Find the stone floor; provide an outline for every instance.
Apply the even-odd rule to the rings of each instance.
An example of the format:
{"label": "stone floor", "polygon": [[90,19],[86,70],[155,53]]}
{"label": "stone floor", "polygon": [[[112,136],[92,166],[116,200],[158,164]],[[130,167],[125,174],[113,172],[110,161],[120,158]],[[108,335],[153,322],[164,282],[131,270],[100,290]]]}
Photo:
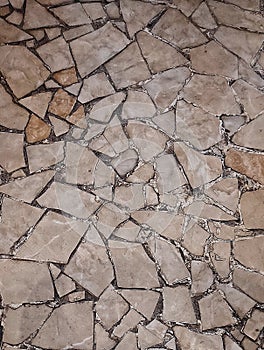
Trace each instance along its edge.
{"label": "stone floor", "polygon": [[110,1],[38,0],[0,0],[0,194],[1,210],[0,233],[0,341],[2,350],[29,349],[134,350],[138,349],[205,350],[249,350],[264,349],[264,300],[264,79],[264,3],[257,0],[204,1],[200,0],[124,0]]}

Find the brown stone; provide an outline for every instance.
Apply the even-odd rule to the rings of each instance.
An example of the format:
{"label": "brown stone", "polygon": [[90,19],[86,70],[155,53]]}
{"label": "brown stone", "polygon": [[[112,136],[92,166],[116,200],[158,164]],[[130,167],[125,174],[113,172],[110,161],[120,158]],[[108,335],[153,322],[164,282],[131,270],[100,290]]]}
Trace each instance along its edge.
{"label": "brown stone", "polygon": [[193,220],[191,220],[185,230],[182,245],[187,249],[193,254],[196,255],[203,255],[204,251],[204,247],[207,239],[208,239],[209,235],[210,234],[206,231]]}
{"label": "brown stone", "polygon": [[35,143],[43,140],[49,137],[51,131],[51,127],[46,123],[45,122],[34,115],[32,115],[27,126],[25,131],[26,137],[28,143]]}
{"label": "brown stone", "polygon": [[21,104],[27,108],[33,113],[42,118],[44,118],[50,101],[52,96],[53,95],[49,92],[42,92],[44,93],[40,93],[32,95],[23,99],[20,99],[19,102]]}
{"label": "brown stone", "polygon": [[211,29],[213,29],[217,27],[217,25],[206,3],[204,2],[203,1],[197,9],[196,9],[192,15],[192,19],[196,24],[202,28]]}
{"label": "brown stone", "polygon": [[121,337],[129,330],[135,328],[138,323],[142,320],[144,320],[144,318],[137,312],[133,309],[131,309],[123,318],[118,326],[116,326],[113,332],[114,336]]}
{"label": "brown stone", "polygon": [[84,9],[80,3],[73,3],[75,4],[71,4],[51,9],[53,13],[69,26],[82,25],[91,23],[91,21]]}
{"label": "brown stone", "polygon": [[82,129],[85,129],[87,126],[87,121],[86,121],[84,108],[81,104],[70,116],[66,117],[66,120],[72,124],[76,125],[77,126]]}
{"label": "brown stone", "polygon": [[[26,4],[26,6],[24,18],[24,23],[23,28],[26,29],[30,29],[46,27],[51,26],[58,25],[59,23],[55,17],[35,0],[28,0]],[[54,3],[51,4],[55,5]]]}
{"label": "brown stone", "polygon": [[230,273],[230,265],[231,251],[231,247],[229,242],[223,242],[217,241],[219,242],[214,242],[212,245],[212,250],[210,253],[212,263],[214,266],[216,271],[220,277],[221,278],[228,278],[228,277]]}
{"label": "brown stone", "polygon": [[260,303],[263,303],[264,297],[264,279],[263,275],[260,274],[255,272],[245,270],[241,268],[236,267],[234,270],[233,275],[233,282],[235,287],[237,287],[249,296]]}
{"label": "brown stone", "polygon": [[8,43],[21,41],[28,40],[32,38],[31,35],[30,35],[23,31],[19,29],[15,26],[6,22],[5,20],[1,18],[0,21],[0,44],[3,44]]}
{"label": "brown stone", "polygon": [[243,330],[244,333],[249,337],[254,340],[256,340],[258,337],[261,331],[261,325],[263,325],[264,321],[264,313],[260,310],[257,309],[253,311],[253,312],[250,319],[248,320],[247,321]]}
{"label": "brown stone", "polygon": [[23,152],[24,136],[23,134],[10,133],[0,132],[0,164],[7,172],[11,172],[22,167],[26,166]]}
{"label": "brown stone", "polygon": [[59,116],[63,118],[67,118],[72,110],[76,100],[75,97],[72,96],[62,89],[59,89],[54,95],[49,107],[49,112]]}
{"label": "brown stone", "polygon": [[[257,270],[262,273],[264,273],[264,263],[263,254],[262,250],[264,242],[264,236],[257,236],[255,237],[250,237],[246,239],[236,240],[234,243],[234,253],[235,259],[245,266],[252,269]],[[256,221],[261,218],[256,217]]]}
{"label": "brown stone", "polygon": [[54,73],[53,76],[56,81],[61,85],[64,86],[68,86],[72,84],[77,83],[78,81],[76,74],[76,71],[74,67],[66,69],[65,69],[59,72]]}

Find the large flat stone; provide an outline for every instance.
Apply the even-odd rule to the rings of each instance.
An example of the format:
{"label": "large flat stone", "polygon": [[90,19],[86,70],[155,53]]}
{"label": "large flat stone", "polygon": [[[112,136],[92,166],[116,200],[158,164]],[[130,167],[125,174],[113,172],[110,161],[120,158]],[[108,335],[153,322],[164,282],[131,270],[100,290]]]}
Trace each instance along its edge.
{"label": "large flat stone", "polygon": [[24,156],[23,150],[24,140],[24,135],[22,134],[10,133],[0,132],[0,164],[7,172],[11,172],[15,170],[26,166]]}

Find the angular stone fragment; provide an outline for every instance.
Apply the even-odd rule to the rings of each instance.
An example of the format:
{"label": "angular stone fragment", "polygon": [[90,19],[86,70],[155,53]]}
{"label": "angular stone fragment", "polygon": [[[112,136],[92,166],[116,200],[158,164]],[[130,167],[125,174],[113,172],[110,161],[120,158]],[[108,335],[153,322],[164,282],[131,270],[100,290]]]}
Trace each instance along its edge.
{"label": "angular stone fragment", "polygon": [[[29,302],[44,301],[53,299],[53,287],[49,271],[47,265],[34,262],[18,261],[7,259],[0,259],[0,275],[1,293],[4,304],[17,304]],[[13,279],[9,279],[11,275]]]}
{"label": "angular stone fragment", "polygon": [[17,344],[22,342],[27,339],[30,335],[38,329],[46,319],[51,312],[53,310],[45,305],[23,305],[16,309],[8,308],[6,313],[5,324],[5,329],[3,337],[3,341],[9,343],[13,344]]}
{"label": "angular stone fragment", "polygon": [[82,6],[80,3],[74,3],[76,4],[71,4],[51,9],[53,13],[69,26],[82,25],[91,23],[90,19],[87,15]]}
{"label": "angular stone fragment", "polygon": [[151,35],[146,32],[142,31],[137,34],[137,40],[139,44],[143,57],[145,58],[152,73],[156,73],[170,68],[179,66],[184,64],[189,61],[180,53],[176,49]]}
{"label": "angular stone fragment", "polygon": [[[257,270],[262,273],[264,273],[264,262],[262,249],[263,249],[264,240],[264,236],[256,236],[245,239],[237,240],[234,243],[234,253],[235,259],[245,266],[252,269]],[[261,219],[256,217],[256,221]],[[261,208],[263,209],[264,200]]]}
{"label": "angular stone fragment", "polygon": [[259,1],[257,0],[229,0],[228,2],[238,6],[242,8],[247,10],[258,11],[259,9]]}
{"label": "angular stone fragment", "polygon": [[199,5],[202,1],[203,0],[173,0],[172,3],[182,12],[183,12],[186,17],[189,17],[193,12]]}
{"label": "angular stone fragment", "polygon": [[63,118],[67,118],[72,110],[73,107],[75,103],[76,98],[66,92],[63,89],[59,89],[54,95],[49,107],[49,112],[59,116]]}
{"label": "angular stone fragment", "polygon": [[163,290],[164,307],[163,310],[163,319],[168,322],[169,321],[184,323],[189,323],[193,324],[197,322],[194,311],[188,287],[184,286],[178,286],[175,288],[164,287]]}
{"label": "angular stone fragment", "polygon": [[156,109],[152,101],[148,95],[146,93],[132,90],[130,90],[129,89],[127,98],[123,106],[122,111],[122,118],[124,119],[151,118],[155,113]]}
{"label": "angular stone fragment", "polygon": [[188,84],[184,88],[182,95],[186,101],[190,103],[194,103],[210,113],[215,115],[230,114],[239,114],[240,110],[239,106],[236,101],[232,90],[225,79],[223,77],[215,76],[197,75],[196,73],[192,78]]}
{"label": "angular stone fragment", "polygon": [[6,22],[4,19],[0,18],[0,44],[4,44],[8,43],[21,41],[28,40],[32,38],[32,36],[21,30],[15,26]]}
{"label": "angular stone fragment", "polygon": [[112,94],[116,91],[114,89],[107,78],[106,74],[104,73],[99,73],[91,76],[83,80],[83,83],[78,99],[81,103],[86,103],[90,101],[99,97],[102,97],[111,94]]}
{"label": "angular stone fragment", "polygon": [[228,325],[234,324],[236,322],[232,315],[232,314],[227,304],[222,296],[219,291],[216,291],[204,297],[198,301],[201,315],[202,326],[203,330],[205,330],[217,327],[222,327]]}
{"label": "angular stone fragment", "polygon": [[222,172],[222,167],[221,160],[217,157],[209,155],[204,155],[196,151],[182,143],[176,142],[178,143],[174,143],[174,151],[187,176],[192,187],[197,187],[209,182],[218,177]]}
{"label": "angular stone fragment", "polygon": [[69,124],[59,119],[52,116],[49,117],[49,118],[52,125],[53,125],[53,129],[54,133],[56,136],[60,136],[68,132],[70,127]]}
{"label": "angular stone fragment", "polygon": [[89,117],[97,121],[106,123],[109,122],[110,118],[111,118],[114,111],[120,104],[123,100],[124,100],[125,96],[123,92],[119,92],[109,96],[101,100],[95,104],[90,112]]}
{"label": "angular stone fragment", "polygon": [[117,326],[115,328],[113,332],[114,335],[120,338],[121,337],[129,330],[135,328],[138,323],[142,320],[144,320],[144,319],[139,313],[132,309],[124,316],[124,317],[121,321],[121,323]]}
{"label": "angular stone fragment", "polygon": [[217,273],[219,274],[220,278],[228,278],[228,276],[230,272],[230,263],[231,251],[231,247],[229,242],[225,242],[217,241],[219,242],[214,242],[212,245],[212,251],[210,254],[212,262],[215,268]]}
{"label": "angular stone fragment", "polygon": [[50,208],[59,209],[70,214],[83,219],[88,218],[99,207],[100,203],[96,202],[95,196],[87,192],[78,189],[69,185],[58,182],[53,182],[49,189],[41,196],[37,200],[40,205],[46,207]]}
{"label": "angular stone fragment", "polygon": [[114,277],[111,263],[109,259],[103,242],[94,226],[91,226],[88,231],[82,242],[66,267],[64,272],[89,291],[96,296],[99,296],[102,292],[110,283]]}
{"label": "angular stone fragment", "polygon": [[[246,81],[254,85],[258,88],[260,88],[260,89],[264,87],[264,81],[259,74],[258,75],[255,69],[254,69],[248,64],[241,59],[239,61],[239,77],[245,81]],[[261,64],[259,60],[258,62],[260,64]]]}
{"label": "angular stone fragment", "polygon": [[59,25],[59,23],[55,17],[35,0],[27,0],[24,18],[24,23],[23,28],[26,29],[30,29],[46,27],[57,25]]}
{"label": "angular stone fragment", "polygon": [[68,86],[73,84],[78,83],[78,79],[76,75],[76,71],[75,67],[71,67],[73,68],[67,68],[53,74],[54,79],[61,85],[64,86]]}
{"label": "angular stone fragment", "polygon": [[91,33],[85,35],[71,42],[70,44],[73,54],[77,64],[77,68],[79,72],[82,77],[86,76],[98,67],[124,48],[129,42],[127,38],[109,22],[107,24]]}
{"label": "angular stone fragment", "polygon": [[152,346],[158,345],[163,343],[165,334],[167,329],[167,327],[159,321],[155,319],[146,326],[144,326],[138,325],[138,341],[140,348],[145,349],[149,348]]}
{"label": "angular stone fragment", "polygon": [[179,92],[183,87],[186,80],[190,77],[190,72],[188,68],[184,67],[179,67],[172,69],[168,70],[156,76],[150,81],[145,84],[146,89],[159,109],[163,110],[171,104],[176,99]]}
{"label": "angular stone fragment", "polygon": [[1,71],[15,95],[19,98],[38,88],[46,80],[49,75],[48,71],[40,60],[27,49],[22,46],[0,46],[0,61]]}
{"label": "angular stone fragment", "polygon": [[82,5],[85,11],[92,20],[94,21],[98,19],[102,19],[106,17],[106,14],[103,8],[101,3],[83,3]]}
{"label": "angular stone fragment", "polygon": [[34,115],[33,114],[30,118],[29,122],[25,130],[26,138],[28,143],[33,143],[41,141],[49,137],[51,131],[51,127],[45,122]]}
{"label": "angular stone fragment", "polygon": [[20,100],[18,102],[27,108],[33,113],[42,118],[44,118],[48,107],[48,105],[51,99],[52,94],[49,92],[42,92],[44,93],[40,93],[33,95]]}
{"label": "angular stone fragment", "polygon": [[156,268],[154,263],[148,256],[144,250],[141,244],[133,243],[125,243],[113,240],[109,241],[109,246],[111,253],[116,272],[117,283],[118,287],[127,288],[151,288],[158,287],[159,283]]}
{"label": "angular stone fragment", "polygon": [[250,319],[248,320],[247,321],[243,330],[244,333],[249,337],[254,340],[256,340],[258,337],[261,331],[261,325],[263,325],[264,323],[264,314],[261,310],[255,309],[252,314]]}
{"label": "angular stone fragment", "polygon": [[106,329],[109,329],[120,320],[125,313],[129,310],[129,306],[127,302],[116,292],[114,288],[110,285],[103,293],[100,298],[96,305],[96,311]]}
{"label": "angular stone fragment", "polygon": [[176,121],[176,119],[175,112],[172,110],[161,114],[159,114],[152,119],[153,122],[157,125],[168,135],[172,137],[175,135]]}
{"label": "angular stone fragment", "polygon": [[225,349],[228,350],[242,350],[242,348],[236,343],[227,336],[225,336],[224,339]]}
{"label": "angular stone fragment", "polygon": [[75,283],[68,277],[63,274],[61,274],[55,281],[55,286],[57,291],[60,296],[63,296],[69,293],[75,289]]}
{"label": "angular stone fragment", "polygon": [[82,222],[63,217],[59,214],[52,212],[48,212],[42,220],[37,225],[28,239],[19,249],[16,257],[30,260],[43,261],[49,261],[66,264],[72,252],[84,234],[87,228],[87,224]]}
{"label": "angular stone fragment", "polygon": [[43,326],[37,335],[33,340],[32,343],[36,346],[47,348],[54,348],[61,349],[69,347],[69,348],[84,349],[91,350],[93,346],[93,312],[92,310],[93,302],[85,302],[64,304],[54,310],[51,316]]}
{"label": "angular stone fragment", "polygon": [[149,71],[143,58],[136,42],[134,42],[126,47],[123,51],[110,60],[106,65],[106,69],[107,69],[115,85],[118,89],[133,85],[140,81],[148,79],[150,75]]}
{"label": "angular stone fragment", "polygon": [[137,344],[137,338],[135,333],[129,332],[122,338],[122,339],[118,345],[117,345],[115,349],[118,350],[126,349],[127,350],[136,350],[138,349]]}
{"label": "angular stone fragment", "polygon": [[226,221],[230,220],[234,220],[237,218],[236,217],[227,213],[218,207],[214,205],[208,204],[201,200],[197,200],[193,202],[184,210],[186,214],[192,215],[198,217],[208,219],[219,220]]}
{"label": "angular stone fragment", "polygon": [[173,44],[181,48],[192,47],[200,45],[208,41],[207,40],[206,37],[200,32],[198,28],[193,25],[181,12],[175,9],[170,8],[166,12],[157,23],[152,30],[153,33],[167,40]]}
{"label": "angular stone fragment", "polygon": [[110,350],[115,346],[116,342],[108,337],[110,336],[98,322],[96,325],[95,323],[95,336],[96,350]]}
{"label": "angular stone fragment", "polygon": [[231,135],[233,135],[246,121],[246,116],[222,116],[221,118],[223,122],[223,125],[227,132]]}
{"label": "angular stone fragment", "polygon": [[253,148],[257,149],[262,150],[264,149],[264,139],[263,135],[264,125],[264,114],[262,114],[262,115],[242,127],[234,136],[232,140],[232,141],[238,145],[249,148]]}
{"label": "angular stone fragment", "polygon": [[118,156],[117,158],[113,159],[111,163],[114,168],[120,176],[125,176],[125,175],[133,170],[137,164],[138,160],[138,156],[135,150],[131,149],[127,149],[129,150],[125,151]]}
{"label": "angular stone fragment", "polygon": [[74,27],[63,32],[63,35],[66,41],[70,41],[75,39],[86,34],[94,31],[94,29],[92,25],[90,24],[85,24],[87,25],[77,26],[79,27]]}
{"label": "angular stone fragment", "polygon": [[146,163],[144,164],[135,170],[134,171],[126,180],[129,182],[147,182],[154,176],[154,172],[152,164]]}
{"label": "angular stone fragment", "polygon": [[203,293],[204,292],[212,285],[214,278],[213,273],[209,266],[206,262],[193,260],[191,263],[191,272],[192,280],[191,289],[192,293],[197,294]]}
{"label": "angular stone fragment", "polygon": [[19,134],[11,133],[0,132],[0,164],[7,172],[11,172],[22,167],[26,166],[24,156],[23,150],[24,136],[23,134]]}
{"label": "angular stone fragment", "polygon": [[209,233],[206,231],[200,226],[195,222],[191,220],[184,233],[183,244],[184,247],[189,250],[192,254],[199,255],[203,255],[205,243],[209,236]]}
{"label": "angular stone fragment", "polygon": [[249,177],[250,178],[263,184],[264,182],[264,156],[261,154],[250,153],[241,151],[234,148],[230,148],[226,154],[225,162],[227,166],[240,173]]}
{"label": "angular stone fragment", "polygon": [[220,120],[214,116],[206,112],[200,108],[187,103],[184,101],[180,101],[177,103],[176,116],[176,135],[183,140],[191,143],[195,147],[200,150],[204,150],[217,143],[221,140],[220,127]]}
{"label": "angular stone fragment", "polygon": [[128,211],[132,211],[137,210],[143,207],[144,207],[144,199],[143,188],[142,184],[132,184],[128,186],[121,186],[115,188],[114,198],[114,202],[119,205],[123,207],[127,208]]}
{"label": "angular stone fragment", "polygon": [[202,28],[211,29],[213,29],[217,27],[217,25],[206,3],[204,2],[203,1],[197,9],[196,9],[192,15],[192,19],[196,24]]}

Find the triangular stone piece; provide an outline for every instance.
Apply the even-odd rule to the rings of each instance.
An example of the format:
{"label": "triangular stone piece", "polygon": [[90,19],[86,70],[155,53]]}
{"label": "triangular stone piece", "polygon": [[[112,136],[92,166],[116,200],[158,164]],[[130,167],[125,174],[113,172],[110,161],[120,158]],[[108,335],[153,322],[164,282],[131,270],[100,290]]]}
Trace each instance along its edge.
{"label": "triangular stone piece", "polygon": [[24,106],[37,115],[43,119],[45,115],[50,101],[52,96],[51,92],[43,92],[45,93],[41,93],[30,96],[20,100],[19,102]]}
{"label": "triangular stone piece", "polygon": [[59,23],[56,18],[51,15],[47,10],[36,1],[34,0],[27,0],[24,19],[24,29],[29,29],[40,28],[48,26],[58,25]]}
{"label": "triangular stone piece", "polygon": [[24,32],[13,25],[8,23],[2,19],[0,17],[0,44],[8,43],[13,42],[17,42],[30,39],[33,37]]}

